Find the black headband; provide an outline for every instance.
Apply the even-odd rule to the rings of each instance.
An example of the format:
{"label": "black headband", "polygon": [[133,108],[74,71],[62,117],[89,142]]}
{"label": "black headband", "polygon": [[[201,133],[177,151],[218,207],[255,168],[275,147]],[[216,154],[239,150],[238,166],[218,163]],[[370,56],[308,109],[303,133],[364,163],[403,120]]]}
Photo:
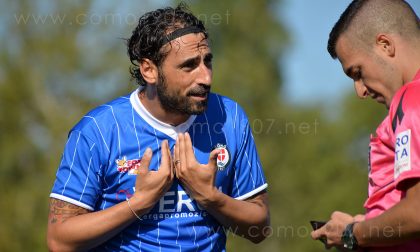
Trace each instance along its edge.
{"label": "black headband", "polygon": [[163,44],[165,44],[175,39],[187,34],[192,33],[200,33],[204,32],[203,30],[198,27],[194,26],[188,26],[190,27],[186,27],[178,29],[169,34],[164,37],[163,42]]}

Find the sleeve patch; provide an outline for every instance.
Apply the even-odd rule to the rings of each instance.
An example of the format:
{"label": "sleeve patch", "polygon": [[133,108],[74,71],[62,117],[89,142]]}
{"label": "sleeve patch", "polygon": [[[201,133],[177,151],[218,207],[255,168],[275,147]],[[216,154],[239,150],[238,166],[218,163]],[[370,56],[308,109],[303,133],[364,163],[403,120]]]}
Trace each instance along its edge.
{"label": "sleeve patch", "polygon": [[409,128],[408,130],[401,132],[397,135],[395,146],[395,152],[394,173],[394,179],[397,179],[400,175],[402,173],[411,170],[411,164],[410,147],[411,135],[411,131]]}

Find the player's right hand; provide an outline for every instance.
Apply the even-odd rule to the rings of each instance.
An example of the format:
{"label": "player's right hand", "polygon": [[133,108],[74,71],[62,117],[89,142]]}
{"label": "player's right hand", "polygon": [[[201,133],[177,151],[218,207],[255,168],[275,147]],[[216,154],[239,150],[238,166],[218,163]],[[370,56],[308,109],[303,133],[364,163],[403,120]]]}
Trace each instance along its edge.
{"label": "player's right hand", "polygon": [[[130,201],[138,203],[132,208],[141,209],[151,209],[156,203],[167,191],[171,186],[174,178],[173,167],[168,141],[164,140],[161,146],[161,164],[158,170],[154,171],[148,169],[152,158],[152,150],[149,148],[147,148],[141,160],[140,166],[138,170],[137,175],[135,186],[136,191]],[[136,197],[141,199],[140,200],[136,200],[135,196]]]}

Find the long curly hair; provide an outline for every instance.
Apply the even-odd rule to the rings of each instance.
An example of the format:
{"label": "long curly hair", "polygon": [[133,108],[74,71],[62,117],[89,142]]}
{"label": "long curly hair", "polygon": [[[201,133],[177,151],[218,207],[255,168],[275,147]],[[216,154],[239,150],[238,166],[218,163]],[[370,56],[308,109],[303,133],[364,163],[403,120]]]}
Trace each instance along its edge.
{"label": "long curly hair", "polygon": [[150,59],[155,65],[159,67],[169,52],[161,50],[166,41],[165,40],[166,35],[170,32],[177,29],[191,26],[195,26],[201,29],[206,38],[209,37],[202,21],[200,20],[192,14],[185,3],[180,3],[176,8],[168,7],[149,12],[140,17],[137,27],[133,31],[131,37],[127,41],[127,51],[132,65],[131,65],[129,70],[132,77],[140,85],[145,86],[146,82],[141,74],[139,67],[139,63],[144,59]]}

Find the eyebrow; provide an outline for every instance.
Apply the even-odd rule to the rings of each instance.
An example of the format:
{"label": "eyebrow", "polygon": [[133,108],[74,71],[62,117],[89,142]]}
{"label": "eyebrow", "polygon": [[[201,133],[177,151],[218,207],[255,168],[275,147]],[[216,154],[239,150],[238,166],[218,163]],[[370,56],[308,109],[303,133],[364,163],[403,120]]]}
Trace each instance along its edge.
{"label": "eyebrow", "polygon": [[347,76],[351,77],[353,73],[354,69],[354,66],[351,66],[347,68],[346,67],[345,71],[344,71]]}
{"label": "eyebrow", "polygon": [[196,63],[200,60],[200,55],[195,56],[197,57],[190,58],[185,60],[177,66],[180,68],[184,68],[183,67],[189,66]]}
{"label": "eyebrow", "polygon": [[[178,65],[179,68],[187,67],[195,64],[199,62],[201,58],[201,55],[197,55],[196,57],[189,58],[185,60]],[[213,54],[211,53],[209,53],[203,56],[204,60],[212,59],[213,58]]]}
{"label": "eyebrow", "polygon": [[213,54],[211,53],[209,53],[204,56],[204,60],[212,60],[213,58]]}

